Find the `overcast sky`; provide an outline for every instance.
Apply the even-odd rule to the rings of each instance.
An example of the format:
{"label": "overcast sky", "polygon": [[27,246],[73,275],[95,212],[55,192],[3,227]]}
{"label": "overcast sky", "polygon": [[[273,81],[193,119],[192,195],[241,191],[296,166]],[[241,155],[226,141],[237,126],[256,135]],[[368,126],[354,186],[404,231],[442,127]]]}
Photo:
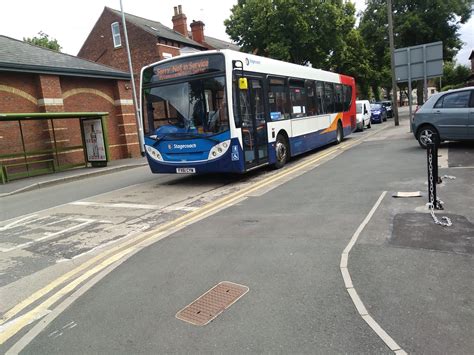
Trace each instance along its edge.
{"label": "overcast sky", "polygon": [[[102,12],[105,6],[120,10],[120,0],[84,0],[73,2],[65,0],[3,0],[1,5],[0,18],[0,34],[21,40],[25,37],[34,37],[41,31],[58,40],[65,53],[76,55]],[[199,1],[193,0],[122,0],[125,12],[160,22],[164,25],[172,28],[173,7],[181,4],[188,20],[188,25],[194,20],[202,20],[205,24],[205,35],[229,41],[223,22],[230,14],[230,9],[238,0]],[[467,65],[469,64],[468,58],[472,49],[474,49],[474,17],[461,30],[461,38],[466,44],[457,57],[458,62]],[[356,0],[356,6],[359,12],[364,8],[365,0]]]}

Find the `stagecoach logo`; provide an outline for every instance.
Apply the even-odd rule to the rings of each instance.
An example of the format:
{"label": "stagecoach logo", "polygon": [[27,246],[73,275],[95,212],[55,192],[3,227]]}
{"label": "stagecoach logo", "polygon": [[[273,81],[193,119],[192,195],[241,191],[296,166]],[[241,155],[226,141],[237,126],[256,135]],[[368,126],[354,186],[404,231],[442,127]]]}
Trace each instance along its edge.
{"label": "stagecoach logo", "polygon": [[261,64],[261,62],[257,60],[246,58],[245,57],[245,62],[248,67],[250,64],[254,64],[257,65]]}
{"label": "stagecoach logo", "polygon": [[190,149],[195,148],[198,146],[195,144],[168,144],[168,149],[173,150],[171,149],[176,149],[180,150],[185,149]]}

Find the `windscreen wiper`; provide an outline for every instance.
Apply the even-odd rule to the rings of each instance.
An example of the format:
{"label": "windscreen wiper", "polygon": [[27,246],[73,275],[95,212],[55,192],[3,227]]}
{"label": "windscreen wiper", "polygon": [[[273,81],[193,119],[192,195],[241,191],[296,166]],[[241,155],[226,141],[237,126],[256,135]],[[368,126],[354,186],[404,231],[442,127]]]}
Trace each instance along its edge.
{"label": "windscreen wiper", "polygon": [[148,137],[152,139],[156,141],[153,143],[153,147],[157,147],[155,146],[162,140],[166,140],[167,135],[163,135],[159,137],[155,135],[154,137],[152,136],[150,136]]}
{"label": "windscreen wiper", "polygon": [[195,134],[191,133],[181,133],[176,135],[183,138],[201,138],[206,139],[212,141],[216,143],[220,143],[222,141],[218,141],[220,140],[208,136]]}

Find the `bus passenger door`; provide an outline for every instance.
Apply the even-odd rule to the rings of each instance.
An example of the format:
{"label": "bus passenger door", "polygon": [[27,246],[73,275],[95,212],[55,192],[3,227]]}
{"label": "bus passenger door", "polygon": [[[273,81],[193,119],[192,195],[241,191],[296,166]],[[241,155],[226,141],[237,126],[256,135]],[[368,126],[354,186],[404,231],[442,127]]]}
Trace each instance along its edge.
{"label": "bus passenger door", "polygon": [[266,163],[268,159],[267,129],[266,124],[266,115],[264,101],[263,83],[261,79],[248,78],[248,89],[241,96],[241,106],[246,106],[247,110],[242,109],[242,129],[243,147],[245,159],[245,165],[246,169]]}

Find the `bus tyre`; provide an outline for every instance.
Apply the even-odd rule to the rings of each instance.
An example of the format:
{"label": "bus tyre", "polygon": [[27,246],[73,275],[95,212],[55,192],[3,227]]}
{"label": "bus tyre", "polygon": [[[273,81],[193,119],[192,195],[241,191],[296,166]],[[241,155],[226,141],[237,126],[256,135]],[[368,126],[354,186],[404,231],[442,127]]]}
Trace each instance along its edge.
{"label": "bus tyre", "polygon": [[339,121],[337,125],[336,140],[336,144],[340,144],[342,142],[343,138],[343,131],[341,122]]}
{"label": "bus tyre", "polygon": [[289,156],[289,149],[288,142],[285,136],[278,134],[276,140],[275,145],[275,149],[276,161],[274,165],[276,169],[280,169],[281,168],[285,165],[288,160]]}

